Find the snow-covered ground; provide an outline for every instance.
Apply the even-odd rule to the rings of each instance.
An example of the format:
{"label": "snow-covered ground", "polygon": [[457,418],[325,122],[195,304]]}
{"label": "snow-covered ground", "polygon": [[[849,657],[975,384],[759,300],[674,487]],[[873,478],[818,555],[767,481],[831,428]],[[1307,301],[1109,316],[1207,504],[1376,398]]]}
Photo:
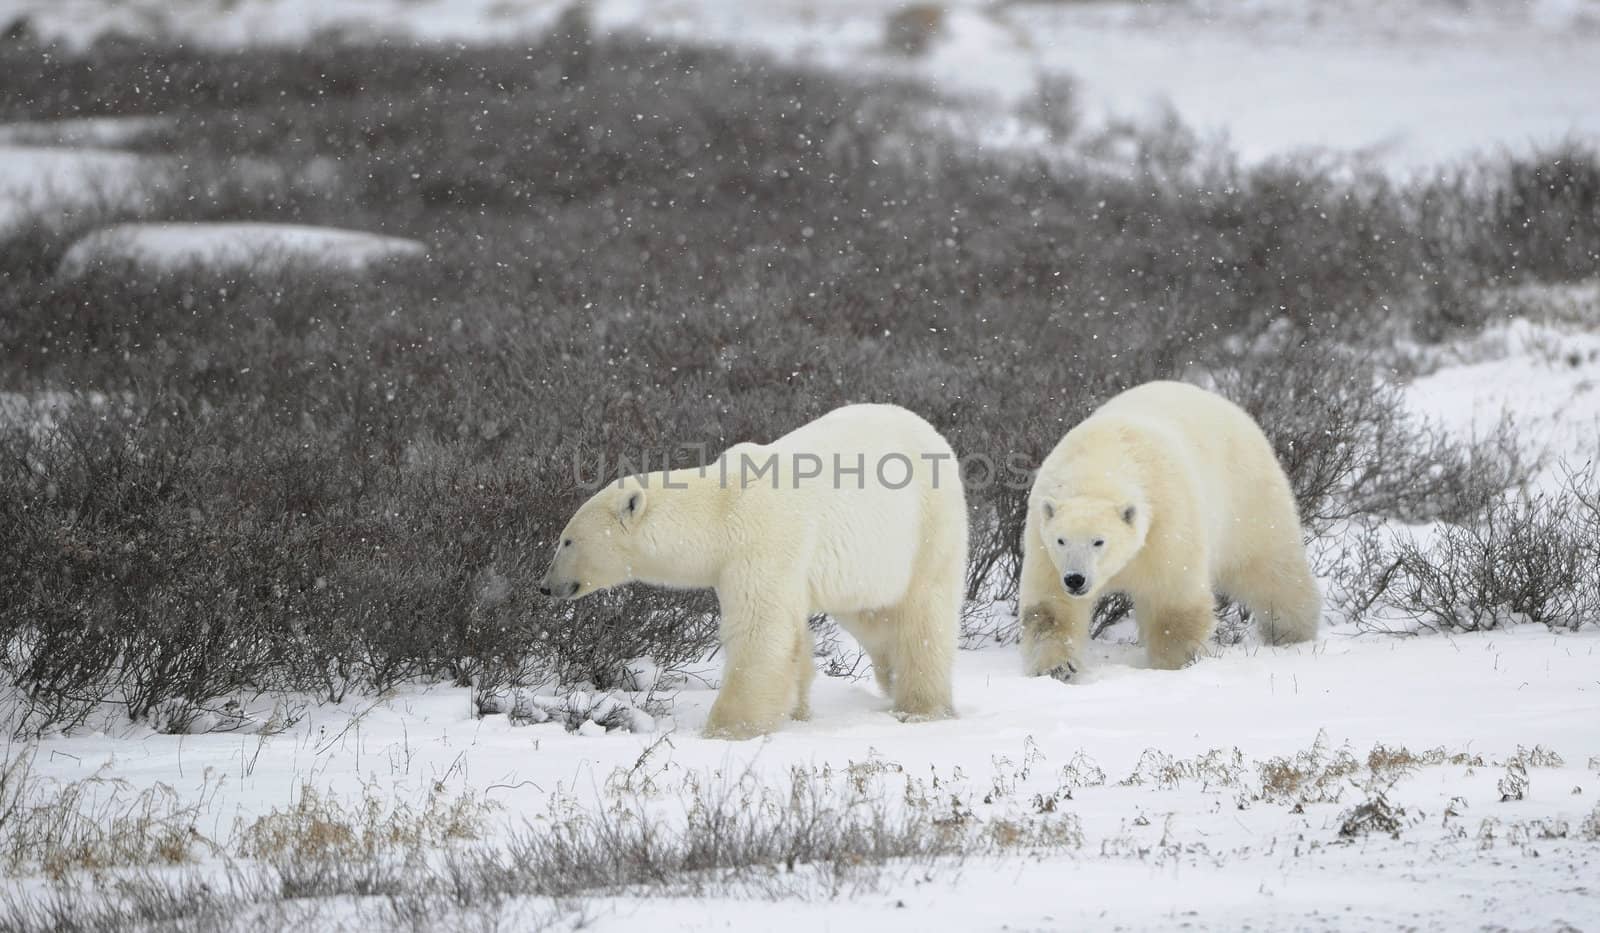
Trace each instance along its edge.
{"label": "snow-covered ground", "polygon": [[79,212],[125,212],[138,210],[165,179],[165,161],[152,157],[96,148],[14,145],[0,144],[0,231],[15,227],[35,216],[51,217]]}
{"label": "snow-covered ground", "polygon": [[[1519,929],[1587,928],[1600,920],[1593,884],[1600,844],[1580,837],[1600,794],[1600,631],[1560,636],[1529,628],[1482,635],[1401,639],[1329,633],[1314,645],[1285,650],[1238,645],[1179,673],[1146,670],[1132,645],[1098,644],[1093,672],[1074,686],[1023,676],[1011,647],[962,652],[957,667],[958,720],[900,724],[868,680],[819,679],[812,718],[758,741],[732,743],[699,738],[713,692],[686,688],[653,733],[572,734],[553,723],[515,727],[505,716],[474,717],[467,689],[414,689],[374,702],[311,710],[281,735],[81,735],[44,742],[34,772],[48,780],[121,779],[137,790],[163,781],[189,802],[208,796],[207,819],[214,838],[226,839],[232,822],[287,808],[306,787],[354,804],[372,791],[393,800],[419,800],[436,784],[494,801],[506,823],[544,823],[567,807],[652,805],[668,820],[685,789],[740,775],[781,790],[791,770],[861,776],[892,801],[949,798],[988,822],[1039,812],[1043,798],[1081,822],[1082,845],[1050,858],[977,859],[928,883],[910,876],[868,896],[822,905],[718,899],[599,898],[584,915],[600,929],[630,929],[653,919],[673,928],[798,927],[1101,929],[1387,928],[1448,929],[1487,921]],[[1356,766],[1313,793],[1264,795],[1261,766],[1274,759],[1330,762],[1350,753]],[[1401,816],[1398,835],[1340,836],[1345,816],[1378,791]],[[1442,747],[1444,760],[1409,768],[1371,786],[1367,755],[1378,745],[1420,754]],[[1523,799],[1502,800],[1509,763],[1521,753],[1528,763]]]}
{"label": "snow-covered ground", "polygon": [[[1515,151],[1568,138],[1600,140],[1600,107],[1594,106],[1594,76],[1600,73],[1600,3],[1595,0],[1424,0],[1403,4],[1350,0],[1332,4],[1289,0],[1059,3],[946,0],[927,54],[911,60],[885,50],[886,23],[904,0],[590,0],[597,26],[757,48],[813,64],[915,74],[949,91],[1014,104],[1032,94],[1042,74],[1067,74],[1079,82],[1078,106],[1092,123],[1114,116],[1140,118],[1165,102],[1206,137],[1221,136],[1250,161],[1309,147],[1328,147],[1404,173],[1428,169],[1468,154]],[[172,36],[208,44],[301,41],[314,34],[407,35],[439,40],[506,41],[548,30],[569,0],[239,0],[136,0],[8,0],[0,5],[0,24],[24,16],[39,35],[81,44],[108,33]]]}
{"label": "snow-covered ground", "polygon": [[1559,486],[1569,472],[1592,473],[1600,463],[1600,337],[1593,322],[1600,320],[1600,284],[1574,289],[1557,289],[1546,292],[1550,306],[1588,308],[1587,327],[1570,323],[1537,323],[1521,318],[1491,328],[1468,343],[1445,351],[1440,369],[1413,381],[1406,391],[1411,410],[1460,438],[1486,437],[1505,420],[1513,426],[1530,462],[1539,466],[1534,485],[1547,489]]}
{"label": "snow-covered ground", "polygon": [[1166,104],[1205,138],[1222,138],[1247,162],[1315,147],[1357,156],[1404,175],[1471,154],[1494,154],[1567,138],[1600,139],[1600,109],[1593,106],[1593,75],[1600,74],[1600,4],[1415,4],[1345,3],[1340,7],[1283,1],[1272,3],[946,3],[943,26],[923,60],[897,65],[883,51],[885,21],[901,2],[784,2],[760,5],[714,0],[659,4],[642,0],[615,0],[597,5],[597,18],[605,25],[754,46],[840,67],[904,68],[951,93],[980,95],[1013,104],[1033,94],[1041,75],[1067,75],[1079,83],[1078,105],[1092,124],[1115,118],[1147,119]]}
{"label": "snow-covered ground", "polygon": [[0,124],[0,145],[11,146],[79,147],[93,149],[114,149],[127,145],[143,135],[161,128],[169,123],[168,119],[160,117],[95,117]]}
{"label": "snow-covered ground", "polygon": [[96,230],[73,244],[61,257],[60,274],[74,276],[101,262],[130,262],[154,269],[168,269],[196,264],[220,268],[281,268],[288,265],[355,271],[388,259],[422,256],[426,251],[423,243],[413,240],[331,228],[269,223],[141,223],[113,225]]}

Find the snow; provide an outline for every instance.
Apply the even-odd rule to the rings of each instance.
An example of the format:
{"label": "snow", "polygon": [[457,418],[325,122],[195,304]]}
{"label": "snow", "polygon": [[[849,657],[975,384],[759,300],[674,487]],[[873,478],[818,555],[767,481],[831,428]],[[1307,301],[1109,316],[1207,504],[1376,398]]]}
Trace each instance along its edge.
{"label": "snow", "polygon": [[[605,806],[617,786],[607,780],[649,759],[654,800],[665,815],[682,789],[742,773],[781,790],[791,767],[840,774],[862,764],[895,800],[934,775],[938,792],[968,799],[981,819],[1029,811],[1034,794],[1058,794],[1069,762],[1091,761],[1108,779],[1078,783],[1057,806],[1082,820],[1084,846],[1065,856],[975,860],[929,884],[908,877],[864,897],[812,905],[709,898],[688,903],[625,897],[600,898],[588,915],[603,930],[652,921],[698,929],[757,922],[780,929],[881,924],[890,929],[1036,927],[1145,929],[1186,922],[1194,929],[1408,925],[1437,930],[1486,919],[1543,927],[1600,922],[1600,906],[1581,886],[1600,850],[1575,838],[1540,841],[1536,860],[1512,840],[1521,825],[1580,825],[1600,792],[1600,725],[1600,632],[1558,635],[1527,628],[1490,634],[1402,639],[1327,633],[1317,644],[1286,649],[1238,645],[1181,672],[1147,670],[1132,645],[1097,643],[1093,672],[1077,685],[1022,676],[1016,648],[961,652],[956,665],[957,720],[901,724],[867,680],[818,679],[812,721],[789,724],[768,739],[737,743],[699,738],[714,693],[706,688],[684,690],[658,723],[666,735],[514,724],[504,715],[474,718],[466,688],[411,688],[380,700],[316,708],[281,735],[157,735],[137,730],[45,739],[34,764],[37,776],[51,781],[124,780],[135,790],[166,782],[186,801],[213,794],[207,814],[217,828],[288,805],[304,785],[353,804],[375,790],[405,801],[438,782],[452,793],[467,787],[500,805],[507,825],[549,818],[553,806]],[[1271,758],[1344,747],[1360,760],[1376,744],[1482,755],[1481,763],[1420,766],[1385,792],[1410,815],[1398,839],[1379,834],[1341,841],[1340,816],[1363,797],[1358,787],[1337,788],[1341,801],[1304,804],[1241,801],[1241,789],[1192,778],[1173,782],[1153,777],[1124,786],[1149,749],[1178,759],[1236,750],[1247,773]],[[1564,757],[1559,767],[1531,767],[1526,799],[1502,802],[1497,787],[1506,758],[1537,745]],[[1459,821],[1442,815],[1456,796]]]}
{"label": "snow", "polygon": [[[1411,409],[1458,438],[1487,437],[1502,421],[1510,421],[1529,460],[1540,466],[1534,484],[1541,488],[1560,487],[1568,472],[1592,473],[1600,463],[1600,334],[1580,326],[1515,319],[1488,329],[1464,347],[1454,348],[1455,363],[1413,381],[1405,391]],[[1577,306],[1600,307],[1600,283],[1579,288],[1557,290],[1553,297]]]}
{"label": "snow", "polygon": [[1546,885],[1531,884],[1484,858],[1465,868],[1455,861],[1437,862],[1421,850],[1397,856],[1397,864],[1375,866],[1370,851],[1339,852],[1317,868],[1291,874],[1278,873],[1274,859],[1227,864],[1066,859],[983,861],[963,866],[958,881],[903,882],[883,893],[840,902],[806,903],[696,901],[692,903],[617,899],[595,914],[592,929],[603,931],[659,928],[689,930],[735,929],[924,931],[931,929],[968,930],[1270,930],[1479,929],[1485,919],[1484,905],[1494,904],[1490,916],[1520,922],[1514,929],[1561,928],[1562,920],[1581,929],[1597,915],[1578,878],[1567,878],[1567,890],[1551,896]]}
{"label": "snow", "polygon": [[108,411],[114,401],[120,403],[120,410],[124,413],[131,411],[134,399],[128,395],[111,397],[101,392],[44,390],[32,393],[0,392],[0,430],[20,428],[41,439],[48,436],[60,426],[62,419],[75,410]]}
{"label": "snow", "polygon": [[146,204],[149,194],[164,183],[166,160],[130,153],[93,149],[0,145],[0,233],[35,217],[48,218],[82,212],[134,211]]}
{"label": "snow", "polygon": [[547,26],[566,4],[555,2],[506,3],[501,0],[267,0],[52,0],[13,0],[11,14],[0,12],[0,20],[9,22],[12,16],[26,16],[37,35],[81,47],[104,35],[180,38],[217,46],[302,42],[321,35],[352,35],[372,38],[387,35],[418,35],[440,40],[486,41],[534,34]]}
{"label": "snow", "polygon": [[[1600,109],[1592,106],[1594,75],[1600,74],[1600,1],[1574,0],[1384,3],[1379,0],[1309,3],[1298,0],[1195,0],[1166,3],[990,3],[985,0],[946,1],[943,29],[926,56],[910,60],[884,50],[885,22],[902,0],[670,0],[592,0],[590,7],[598,27],[740,46],[822,66],[920,76],[950,92],[1015,104],[1031,95],[1042,73],[1068,73],[1081,83],[1080,105],[1091,123],[1144,115],[1164,101],[1206,138],[1223,137],[1248,161],[1319,146],[1363,158],[1401,174],[1424,172],[1469,155],[1517,151],[1570,138],[1600,140]],[[103,0],[16,0],[13,5],[40,35],[81,45],[107,33],[166,36],[213,45],[298,42],[330,31],[348,36],[409,35],[437,41],[509,41],[541,34],[568,4],[563,0],[517,3],[494,0],[262,0],[110,3]]]}
{"label": "snow", "polygon": [[425,247],[417,241],[332,228],[266,223],[166,223],[158,224],[119,224],[95,230],[72,245],[61,259],[60,275],[75,276],[100,263],[126,261],[158,269],[171,269],[199,263],[219,268],[299,265],[358,271],[378,261],[399,257],[425,255]]}
{"label": "snow", "polygon": [[1600,73],[1600,41],[1491,36],[1409,39],[1403,45],[1380,36],[1272,41],[1224,27],[1198,25],[1188,30],[1058,29],[1040,55],[1045,67],[1079,77],[1083,98],[1104,113],[1137,113],[1162,100],[1204,137],[1222,136],[1246,163],[1289,152],[1320,147],[1356,155],[1403,173],[1421,171],[1471,155],[1518,151],[1568,138],[1600,139],[1600,113],[1592,105],[1592,76]]}
{"label": "snow", "polygon": [[943,34],[922,61],[898,62],[883,52],[884,22],[898,2],[740,4],[735,0],[702,0],[663,5],[636,0],[596,4],[597,21],[609,28],[638,28],[665,35],[761,48],[792,58],[838,67],[909,71],[952,93],[994,98],[1012,106],[1034,93],[1040,74],[1068,74],[1080,83],[1080,105],[1091,126],[1116,118],[1147,120],[1166,103],[1204,138],[1224,138],[1247,163],[1319,146],[1366,159],[1400,174],[1420,173],[1466,156],[1524,150],[1569,138],[1600,140],[1600,110],[1592,106],[1593,75],[1600,74],[1600,4],[1577,2],[1518,11],[1495,5],[1421,4],[1429,15],[1394,15],[1393,4],[1347,3],[1342,10],[1284,0],[1258,4],[948,3]]}
{"label": "snow", "polygon": [[104,148],[113,149],[128,145],[143,136],[167,126],[171,121],[162,117],[96,117],[0,124],[0,146],[46,146]]}

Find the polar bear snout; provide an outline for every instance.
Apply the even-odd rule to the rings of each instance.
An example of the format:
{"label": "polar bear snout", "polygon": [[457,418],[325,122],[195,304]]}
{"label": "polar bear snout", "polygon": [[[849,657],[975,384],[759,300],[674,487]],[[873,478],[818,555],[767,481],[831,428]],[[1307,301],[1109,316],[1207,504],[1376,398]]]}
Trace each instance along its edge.
{"label": "polar bear snout", "polygon": [[544,596],[565,599],[573,598],[581,587],[579,581],[571,581],[563,583],[557,583],[550,581],[548,576],[541,580],[537,587],[538,591]]}
{"label": "polar bear snout", "polygon": [[1062,579],[1063,584],[1068,593],[1075,596],[1085,595],[1089,589],[1087,577],[1083,573],[1071,572],[1064,575]]}

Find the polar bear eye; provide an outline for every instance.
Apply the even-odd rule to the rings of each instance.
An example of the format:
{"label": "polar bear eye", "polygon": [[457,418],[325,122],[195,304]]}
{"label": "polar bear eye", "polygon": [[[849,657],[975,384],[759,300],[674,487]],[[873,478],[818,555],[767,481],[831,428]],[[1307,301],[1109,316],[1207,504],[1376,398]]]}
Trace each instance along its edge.
{"label": "polar bear eye", "polygon": [[1058,538],[1056,543],[1060,546],[1065,546],[1066,542],[1064,538]]}
{"label": "polar bear eye", "polygon": [[562,541],[561,547],[565,548],[570,547],[573,543],[571,539],[566,539]]}
{"label": "polar bear eye", "polygon": [[1093,542],[1093,546],[1097,548],[1102,548],[1105,544],[1105,539],[1095,539]]}

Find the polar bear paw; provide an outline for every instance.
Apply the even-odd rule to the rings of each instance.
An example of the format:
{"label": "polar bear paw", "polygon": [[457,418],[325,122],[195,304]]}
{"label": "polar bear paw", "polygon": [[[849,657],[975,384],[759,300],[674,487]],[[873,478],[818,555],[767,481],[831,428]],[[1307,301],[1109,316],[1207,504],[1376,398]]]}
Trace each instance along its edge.
{"label": "polar bear paw", "polygon": [[907,711],[895,710],[891,713],[897,720],[903,723],[918,723],[931,722],[954,718],[954,713],[950,710],[926,711]]}

